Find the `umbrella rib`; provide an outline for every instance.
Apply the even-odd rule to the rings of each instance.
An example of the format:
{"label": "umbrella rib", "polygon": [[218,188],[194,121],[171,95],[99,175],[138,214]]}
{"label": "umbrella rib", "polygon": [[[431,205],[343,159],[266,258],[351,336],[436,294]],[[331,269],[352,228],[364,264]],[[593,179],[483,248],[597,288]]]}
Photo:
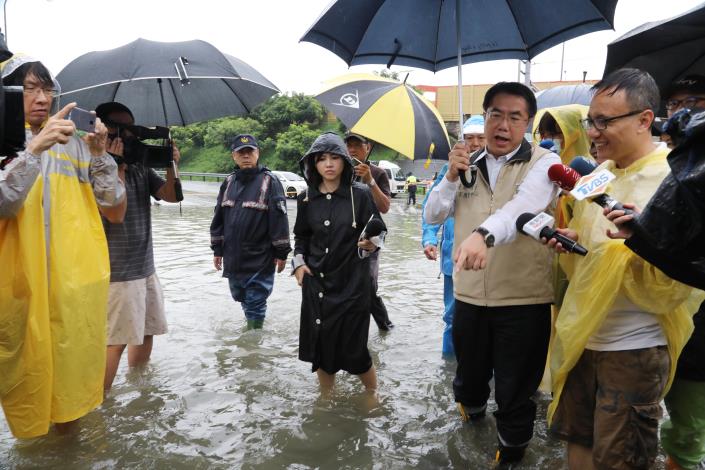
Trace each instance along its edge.
{"label": "umbrella rib", "polygon": [[442,15],[442,11],[444,0],[440,0],[441,4],[438,10],[438,14],[436,24],[436,45],[434,57],[434,64],[438,64],[438,58],[440,42],[439,43],[440,28],[440,24]]}
{"label": "umbrella rib", "polygon": [[703,53],[698,56],[694,57],[696,58],[688,64],[679,72],[679,77],[682,73],[683,74],[692,66],[700,60],[705,56],[705,53]]}
{"label": "umbrella rib", "polygon": [[[172,80],[168,80],[177,108],[181,121],[181,125],[185,127],[185,121],[179,101],[179,100],[175,91],[174,86]],[[169,127],[167,116],[165,116],[165,127]]]}
{"label": "umbrella rib", "polygon": [[[179,79],[179,76],[154,76],[152,77],[143,77],[111,81],[67,91],[61,93],[62,96],[87,90],[117,83],[122,83],[145,80],[154,80],[161,77],[164,80]],[[277,92],[281,91],[275,85],[269,86],[248,78],[220,76],[190,76],[190,79],[210,79],[233,80],[242,80],[251,82]]]}
{"label": "umbrella rib", "polygon": [[535,43],[528,46],[526,50],[533,48],[538,45],[544,43],[557,36],[565,32],[580,26],[582,26],[593,23],[598,23],[603,20],[595,19],[593,20],[589,20],[578,23],[562,29],[550,35],[543,38],[539,41]]}
{"label": "umbrella rib", "polygon": [[251,111],[250,108],[246,105],[244,101],[240,96],[235,89],[232,88],[226,80],[222,80],[229,89],[230,89],[240,102],[245,109],[248,115]]}
{"label": "umbrella rib", "polygon": [[353,52],[351,51],[337,40],[337,39],[330,35],[321,31],[315,31],[315,33],[328,39],[334,42],[338,48],[339,47],[346,52],[350,58],[350,61],[346,60],[344,61],[350,65],[351,60],[353,60],[355,56]]}
{"label": "umbrella rib", "polygon": [[[397,58],[401,57],[402,58],[407,58],[430,64],[435,65],[434,61],[415,56],[403,54],[397,54]],[[356,60],[358,58],[372,56],[388,56],[388,53],[381,53],[371,52],[369,53],[359,54],[355,56]],[[360,64],[355,64],[358,65]]]}

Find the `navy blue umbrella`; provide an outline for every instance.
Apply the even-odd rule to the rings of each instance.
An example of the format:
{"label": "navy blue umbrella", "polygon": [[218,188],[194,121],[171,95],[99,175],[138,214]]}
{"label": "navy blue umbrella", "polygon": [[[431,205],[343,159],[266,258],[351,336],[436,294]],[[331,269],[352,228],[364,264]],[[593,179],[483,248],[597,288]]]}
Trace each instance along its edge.
{"label": "navy blue umbrella", "polygon": [[529,59],[557,44],[591,32],[613,28],[613,19],[617,0],[456,0],[336,0],[304,35],[300,40],[317,44],[333,52],[350,65],[367,64],[378,64],[410,66],[435,71],[458,65],[460,114],[461,128],[462,124],[461,64],[501,59]]}

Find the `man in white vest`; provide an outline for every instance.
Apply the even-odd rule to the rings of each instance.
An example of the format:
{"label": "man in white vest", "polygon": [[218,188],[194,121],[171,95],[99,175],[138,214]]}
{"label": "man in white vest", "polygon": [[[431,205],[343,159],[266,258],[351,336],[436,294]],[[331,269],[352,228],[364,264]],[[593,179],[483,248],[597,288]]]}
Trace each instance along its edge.
{"label": "man in white vest", "polygon": [[[561,161],[557,155],[539,147],[533,147],[524,138],[529,121],[537,112],[536,100],[531,90],[520,83],[500,82],[489,89],[484,98],[486,146],[470,155],[461,141],[449,153],[449,169],[444,179],[430,193],[424,214],[427,223],[441,223],[449,216],[455,216],[454,291],[456,310],[453,322],[453,338],[458,364],[453,386],[456,401],[464,421],[484,418],[490,391],[489,382],[494,376],[498,441],[497,461],[500,467],[508,467],[521,460],[532,436],[536,407],[532,398],[540,383],[544,369],[550,334],[553,293],[551,278],[551,253],[546,247],[529,237],[517,235],[516,220],[523,213],[550,212],[557,192],[547,175],[548,167]],[[477,166],[476,179],[470,188],[459,182],[460,172],[465,173],[467,182],[473,181],[468,171],[471,163]]]}

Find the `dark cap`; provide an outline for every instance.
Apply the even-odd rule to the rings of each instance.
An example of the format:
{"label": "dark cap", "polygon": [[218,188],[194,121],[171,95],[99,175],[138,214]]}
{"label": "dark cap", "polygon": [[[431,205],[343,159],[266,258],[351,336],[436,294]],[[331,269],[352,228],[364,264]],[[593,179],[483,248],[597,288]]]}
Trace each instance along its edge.
{"label": "dark cap", "polygon": [[369,143],[369,140],[365,137],[359,134],[347,131],[344,137],[344,141],[347,143],[348,140],[354,138],[362,142],[363,143]]}
{"label": "dark cap", "polygon": [[696,94],[705,94],[705,76],[699,75],[689,75],[671,83],[664,94],[664,97],[667,99],[677,93],[682,92]]}
{"label": "dark cap", "polygon": [[247,134],[240,134],[234,138],[231,144],[231,151],[235,152],[241,149],[246,148],[259,149],[258,143],[254,136]]}
{"label": "dark cap", "polygon": [[107,102],[99,105],[95,108],[96,116],[103,121],[107,121],[106,117],[110,114],[116,112],[124,112],[130,115],[134,123],[134,116],[130,109],[122,103],[116,102]]}

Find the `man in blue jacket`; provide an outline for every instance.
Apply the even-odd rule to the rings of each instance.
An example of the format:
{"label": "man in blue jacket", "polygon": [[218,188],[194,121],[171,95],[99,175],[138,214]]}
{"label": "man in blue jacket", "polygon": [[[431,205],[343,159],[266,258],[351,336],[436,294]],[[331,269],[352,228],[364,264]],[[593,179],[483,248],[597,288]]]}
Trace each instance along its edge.
{"label": "man in blue jacket", "polygon": [[285,194],[280,182],[268,169],[258,164],[259,146],[254,136],[244,134],[236,136],[231,147],[233,159],[239,168],[225,179],[221,186],[210,229],[211,235],[211,247],[214,252],[214,265],[217,271],[223,269],[223,277],[228,278],[230,290],[234,300],[242,304],[249,328],[262,328],[266,311],[266,301],[272,291],[274,279],[274,271],[281,272],[285,266],[287,255],[291,251]]}
{"label": "man in blue jacket", "polygon": [[[453,264],[454,218],[449,216],[443,224],[428,224],[422,217],[422,244],[425,256],[430,260],[436,260],[438,255],[438,247],[439,241],[438,232],[443,226],[442,237],[440,242],[441,252],[441,271],[444,276],[444,311],[443,320],[445,324],[442,345],[442,355],[448,357],[454,357],[454,350],[452,336],[452,326],[455,303],[453,291]],[[484,117],[479,115],[469,117],[463,127],[464,139],[468,152],[473,153],[485,146],[484,125]],[[447,164],[442,167],[421,206],[425,208],[426,201],[431,191],[444,177],[448,168]]]}

